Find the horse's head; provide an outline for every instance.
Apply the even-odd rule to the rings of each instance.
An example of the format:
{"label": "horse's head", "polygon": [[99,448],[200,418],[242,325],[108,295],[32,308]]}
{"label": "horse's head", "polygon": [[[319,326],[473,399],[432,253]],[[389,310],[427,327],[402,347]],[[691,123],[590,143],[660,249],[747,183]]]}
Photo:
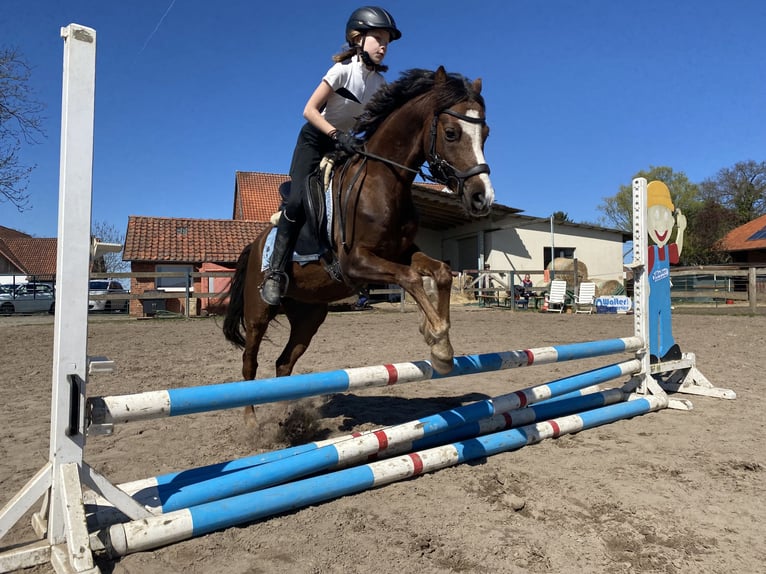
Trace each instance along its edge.
{"label": "horse's head", "polygon": [[[489,177],[490,169],[484,158],[484,143],[490,132],[486,122],[484,104],[481,95],[481,80],[478,79],[471,83],[464,82],[464,95],[456,102],[435,109],[429,135],[427,159],[433,178],[460,196],[468,213],[475,216],[487,215],[494,200],[494,190]],[[443,67],[439,67],[434,76],[434,89],[437,94],[436,102],[449,102],[455,79],[448,76]]]}

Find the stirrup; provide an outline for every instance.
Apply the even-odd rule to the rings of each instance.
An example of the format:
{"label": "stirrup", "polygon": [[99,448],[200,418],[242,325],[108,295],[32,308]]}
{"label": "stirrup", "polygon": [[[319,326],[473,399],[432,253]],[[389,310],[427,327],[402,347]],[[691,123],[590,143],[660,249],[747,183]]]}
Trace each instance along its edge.
{"label": "stirrup", "polygon": [[289,281],[288,275],[282,271],[268,271],[260,288],[260,294],[262,299],[269,305],[275,306],[280,304],[281,300],[287,292]]}

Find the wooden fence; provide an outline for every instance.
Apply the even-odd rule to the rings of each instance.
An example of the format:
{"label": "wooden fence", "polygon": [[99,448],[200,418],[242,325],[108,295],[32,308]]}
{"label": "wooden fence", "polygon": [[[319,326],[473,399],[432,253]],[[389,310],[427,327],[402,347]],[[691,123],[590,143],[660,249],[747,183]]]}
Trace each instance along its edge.
{"label": "wooden fence", "polygon": [[[766,306],[766,267],[701,266],[690,268],[671,268],[671,297],[674,304],[694,304],[732,305],[732,309],[741,309],[745,302],[750,312],[757,313],[758,306]],[[190,309],[200,299],[225,300],[229,291],[217,292],[201,291],[200,287],[209,283],[205,278],[232,277],[233,271],[177,272],[149,272],[93,273],[89,276],[93,279],[104,279],[108,278],[120,280],[167,278],[186,278],[186,288],[172,291],[156,290],[114,295],[93,295],[91,299],[122,300],[126,299],[143,301],[150,300],[178,300],[187,317],[191,315]],[[466,280],[460,282],[462,293],[474,293],[478,301],[483,297],[494,298],[497,302],[518,283],[513,278],[527,274],[540,277],[546,270],[534,269],[521,271],[481,270],[467,270],[457,276]],[[370,295],[399,295],[402,310],[404,309],[405,293],[401,288],[371,289]],[[493,281],[491,287],[482,280],[492,275]],[[632,292],[629,283],[626,287],[627,295]],[[538,287],[537,291],[545,292]]]}
{"label": "wooden fence", "polygon": [[[89,297],[94,300],[122,300],[141,301],[142,305],[148,301],[158,301],[175,300],[183,303],[179,306],[184,310],[182,314],[188,317],[197,314],[191,310],[196,306],[196,301],[206,299],[221,302],[225,301],[229,294],[228,290],[212,292],[207,290],[200,290],[200,286],[208,284],[207,278],[232,278],[234,271],[219,271],[189,272],[178,271],[166,272],[151,272],[90,273],[90,279],[104,279],[127,280],[165,278],[186,279],[184,288],[171,290],[155,289],[124,294],[93,295]],[[379,295],[398,295],[401,310],[404,311],[405,297],[405,291],[399,287],[389,288],[370,289],[367,293],[372,296]]]}
{"label": "wooden fence", "polygon": [[699,266],[691,268],[681,268],[671,269],[671,298],[674,303],[712,303],[716,305],[730,305],[746,302],[750,312],[756,313],[759,304],[766,305],[766,267],[749,266],[745,267],[723,266]]}

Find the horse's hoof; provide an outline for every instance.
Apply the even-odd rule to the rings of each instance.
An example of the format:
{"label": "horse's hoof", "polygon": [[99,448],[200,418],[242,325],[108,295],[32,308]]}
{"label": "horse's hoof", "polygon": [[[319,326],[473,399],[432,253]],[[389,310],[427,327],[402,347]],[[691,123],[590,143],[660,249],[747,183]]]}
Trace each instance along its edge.
{"label": "horse's hoof", "polygon": [[447,361],[436,357],[432,352],[431,357],[431,364],[435,371],[441,375],[445,375],[449,373],[453,368],[453,361],[451,360]]}
{"label": "horse's hoof", "polygon": [[257,418],[255,414],[254,406],[245,406],[243,414],[243,418],[245,426],[248,430],[255,430],[258,425]]}
{"label": "horse's hoof", "polygon": [[431,362],[434,369],[440,374],[447,374],[453,369],[453,363],[454,351],[452,346],[448,337],[444,337],[431,346]]}

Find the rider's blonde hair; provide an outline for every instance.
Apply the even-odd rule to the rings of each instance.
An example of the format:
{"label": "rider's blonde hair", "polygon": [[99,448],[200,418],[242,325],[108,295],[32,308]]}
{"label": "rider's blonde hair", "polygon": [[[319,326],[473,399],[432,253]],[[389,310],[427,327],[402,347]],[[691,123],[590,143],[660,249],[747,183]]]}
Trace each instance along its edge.
{"label": "rider's blonde hair", "polygon": [[356,55],[361,47],[361,40],[362,36],[361,32],[357,30],[354,30],[349,33],[349,43],[353,44],[352,46],[348,46],[345,50],[333,56],[333,61],[340,62],[350,59],[352,56]]}

